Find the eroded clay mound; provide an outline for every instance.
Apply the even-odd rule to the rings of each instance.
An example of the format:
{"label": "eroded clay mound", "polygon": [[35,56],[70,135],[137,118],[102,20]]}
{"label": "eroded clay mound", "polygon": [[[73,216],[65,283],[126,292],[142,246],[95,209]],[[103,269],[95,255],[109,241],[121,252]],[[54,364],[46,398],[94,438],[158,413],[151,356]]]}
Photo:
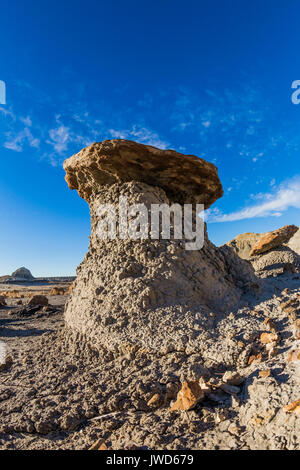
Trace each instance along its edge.
{"label": "eroded clay mound", "polygon": [[298,230],[295,234],[290,240],[288,243],[288,247],[293,250],[293,251],[299,255],[300,255],[300,231],[298,228]]}
{"label": "eroded clay mound", "polygon": [[31,273],[27,268],[23,267],[22,267],[18,269],[13,273],[12,272],[11,279],[14,280],[22,280],[29,281],[34,280],[34,278]]}
{"label": "eroded clay mound", "polygon": [[282,245],[272,250],[255,257],[252,260],[252,264],[255,270],[256,274],[262,277],[278,276],[287,273],[296,273],[300,272],[300,256],[286,245]]}
{"label": "eroded clay mound", "polygon": [[240,258],[248,260],[251,258],[250,253],[253,247],[261,238],[264,234],[260,233],[253,233],[249,232],[251,233],[244,233],[239,235],[232,240],[226,243],[227,246],[231,247]]}
{"label": "eroded clay mound", "polygon": [[119,194],[126,195],[129,203],[136,202],[158,203],[169,202],[163,190],[140,183],[126,183],[103,188],[91,206],[92,231],[89,252],[78,269],[76,282],[66,309],[65,316],[67,328],[78,335],[78,343],[88,342],[96,348],[103,349],[118,354],[134,347],[152,349],[163,353],[167,350],[199,350],[202,334],[212,327],[211,310],[222,311],[232,308],[238,303],[243,292],[256,282],[250,265],[239,258],[230,248],[217,249],[207,238],[205,233],[205,246],[200,251],[187,251],[181,240],[146,240],[142,241],[118,240],[103,241],[97,237],[96,230],[98,219],[95,213],[100,202],[116,201]]}

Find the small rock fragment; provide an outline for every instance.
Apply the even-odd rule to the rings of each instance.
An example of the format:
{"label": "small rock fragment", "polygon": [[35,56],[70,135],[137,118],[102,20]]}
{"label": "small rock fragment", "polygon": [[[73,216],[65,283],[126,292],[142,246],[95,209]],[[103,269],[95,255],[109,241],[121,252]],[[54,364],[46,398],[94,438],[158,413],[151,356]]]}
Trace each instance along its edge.
{"label": "small rock fragment", "polygon": [[260,370],[259,373],[259,377],[264,378],[270,377],[271,375],[271,371],[270,369],[266,369],[264,370]]}
{"label": "small rock fragment", "polygon": [[234,385],[237,386],[241,384],[244,380],[244,378],[237,372],[228,371],[226,372],[225,372],[222,378],[222,381],[230,385]]}
{"label": "small rock fragment", "polygon": [[236,395],[241,392],[239,387],[228,384],[221,384],[220,387],[225,393],[232,395]]}
{"label": "small rock fragment", "polygon": [[88,449],[91,450],[108,450],[108,448],[104,441],[104,439],[100,438]]}
{"label": "small rock fragment", "polygon": [[300,347],[296,348],[298,349],[292,349],[294,350],[290,351],[287,359],[287,362],[300,361]]}
{"label": "small rock fragment", "polygon": [[234,423],[231,423],[228,428],[228,432],[230,432],[232,434],[236,436],[239,436],[241,432],[241,427]]}
{"label": "small rock fragment", "polygon": [[267,327],[272,333],[276,333],[276,327],[274,322],[268,317],[264,320],[264,323]]}
{"label": "small rock fragment", "polygon": [[278,334],[274,333],[262,333],[260,337],[260,340],[262,344],[266,344],[275,342],[275,343],[279,342],[280,339]]}
{"label": "small rock fragment", "polygon": [[201,388],[198,381],[191,381],[187,382],[183,382],[181,390],[178,393],[176,402],[171,406],[170,411],[181,410],[190,410],[194,408],[205,396],[205,394]]}
{"label": "small rock fragment", "polygon": [[150,407],[154,408],[158,408],[160,406],[161,402],[161,398],[159,394],[157,393],[152,396],[152,398],[148,401],[147,405]]}
{"label": "small rock fragment", "polygon": [[297,400],[283,407],[283,410],[288,413],[293,412],[297,414],[300,414],[300,399]]}
{"label": "small rock fragment", "polygon": [[6,357],[3,362],[0,362],[0,372],[7,370],[11,365],[12,365],[13,361],[11,356],[6,356]]}

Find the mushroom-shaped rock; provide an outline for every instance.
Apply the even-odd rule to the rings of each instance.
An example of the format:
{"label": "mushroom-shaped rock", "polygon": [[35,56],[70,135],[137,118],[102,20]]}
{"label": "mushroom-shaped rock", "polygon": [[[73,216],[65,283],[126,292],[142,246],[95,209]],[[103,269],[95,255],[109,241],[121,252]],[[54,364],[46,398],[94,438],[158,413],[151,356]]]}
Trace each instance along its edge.
{"label": "mushroom-shaped rock", "polygon": [[[200,203],[207,208],[222,195],[222,188],[215,166],[194,156],[186,156],[170,150],[162,150],[136,143],[122,140],[113,140],[93,144],[64,162],[67,184],[89,203],[91,218],[91,233],[89,251],[77,270],[77,278],[66,305],[65,314],[66,338],[76,350],[88,346],[104,355],[132,353],[138,349],[165,353],[170,350],[185,351],[199,351],[202,333],[212,328],[211,308],[220,311],[230,308],[238,302],[243,292],[252,282],[256,282],[251,266],[246,261],[241,260],[230,247],[217,248],[208,240],[204,224],[200,225],[204,233],[204,244],[202,249],[187,250],[184,238],[168,237],[119,237],[99,237],[98,227],[101,220],[98,207],[108,204],[119,207],[120,196],[126,197],[128,207],[139,204],[146,208],[146,214],[150,219],[152,206],[188,203],[194,205]],[[182,213],[179,221],[185,221]]]}
{"label": "mushroom-shaped rock", "polygon": [[118,184],[135,181],[162,188],[171,202],[204,204],[207,210],[215,201],[223,195],[223,189],[217,173],[217,168],[212,164],[202,159],[192,155],[184,155],[173,150],[161,150],[154,147],[125,140],[111,140],[92,144],[64,162],[64,167],[66,174],[66,181],[71,189],[77,189],[80,196],[89,201],[97,191],[99,186],[116,183]]}

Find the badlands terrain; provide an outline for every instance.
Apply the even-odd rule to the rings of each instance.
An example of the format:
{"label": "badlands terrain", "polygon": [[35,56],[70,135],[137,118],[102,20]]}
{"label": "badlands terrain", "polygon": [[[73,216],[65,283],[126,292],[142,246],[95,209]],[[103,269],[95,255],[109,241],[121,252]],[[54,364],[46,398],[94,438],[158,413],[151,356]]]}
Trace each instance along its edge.
{"label": "badlands terrain", "polygon": [[116,202],[121,194],[131,203],[156,204],[168,203],[202,203],[207,209],[224,193],[215,167],[204,160],[123,140],[115,140],[93,144],[65,162],[66,182],[88,202],[91,214],[91,233],[89,251],[78,268],[76,279],[33,279],[25,268],[1,278],[0,291],[0,449],[143,449],[147,450],[160,449],[300,449],[300,227],[292,225],[265,234],[243,233],[220,248],[210,242],[205,228],[204,247],[200,250],[186,251],[183,239],[101,240],[97,237],[97,208],[101,203]]}

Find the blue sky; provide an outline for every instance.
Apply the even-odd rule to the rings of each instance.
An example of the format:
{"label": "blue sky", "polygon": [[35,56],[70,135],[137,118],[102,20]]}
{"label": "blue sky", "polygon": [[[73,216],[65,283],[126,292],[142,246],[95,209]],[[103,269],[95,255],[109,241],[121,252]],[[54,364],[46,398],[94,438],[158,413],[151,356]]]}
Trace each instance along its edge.
{"label": "blue sky", "polygon": [[197,155],[216,164],[224,189],[224,197],[214,204],[208,214],[209,237],[218,245],[245,231],[264,232],[289,223],[299,224],[300,194],[300,105],[291,104],[292,82],[300,78],[299,33],[300,1],[259,0],[153,1],[38,0],[0,0],[0,79],[6,83],[6,105],[0,105],[0,208],[1,220],[0,243],[0,274],[8,274],[23,265],[31,269],[34,275],[72,275],[87,250],[89,230],[88,205],[74,192],[68,191],[61,162],[91,142],[112,138],[124,138]]}

